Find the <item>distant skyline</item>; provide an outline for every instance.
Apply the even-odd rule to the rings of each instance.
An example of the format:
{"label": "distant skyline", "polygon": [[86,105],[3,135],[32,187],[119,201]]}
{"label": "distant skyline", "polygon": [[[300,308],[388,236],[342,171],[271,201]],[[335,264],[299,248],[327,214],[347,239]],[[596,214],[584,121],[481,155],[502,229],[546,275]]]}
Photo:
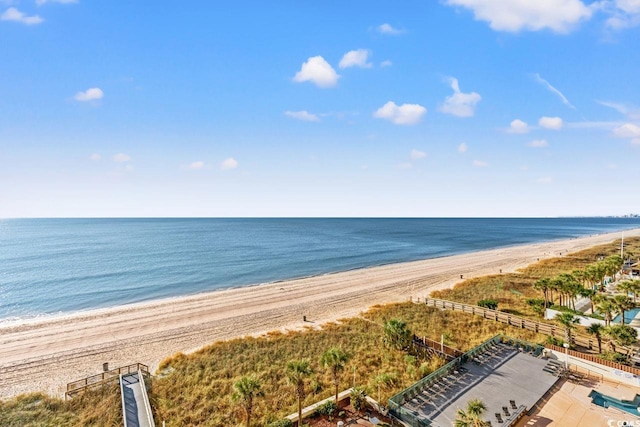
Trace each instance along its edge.
{"label": "distant skyline", "polygon": [[0,217],[258,217],[262,216],[417,217],[510,217],[601,216],[640,213],[640,12],[640,0],[460,0],[387,2],[354,0],[349,2],[280,1],[277,6],[257,1],[173,5],[146,1],[124,4],[78,0],[0,0]]}

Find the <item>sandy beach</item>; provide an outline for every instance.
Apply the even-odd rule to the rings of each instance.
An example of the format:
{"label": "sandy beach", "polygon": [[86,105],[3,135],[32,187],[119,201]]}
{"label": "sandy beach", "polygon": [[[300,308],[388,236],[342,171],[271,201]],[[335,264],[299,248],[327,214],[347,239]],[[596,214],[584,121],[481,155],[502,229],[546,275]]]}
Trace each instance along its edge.
{"label": "sandy beach", "polygon": [[[149,365],[153,371],[163,359],[177,352],[190,352],[215,341],[250,335],[259,335],[272,330],[288,330],[309,326],[317,326],[329,321],[356,315],[373,305],[424,297],[434,290],[451,287],[464,278],[511,272],[544,258],[555,257],[619,239],[621,232],[565,240],[526,245],[413,262],[394,264],[256,286],[221,291],[92,311],[56,318],[0,327],[0,399],[39,390],[62,398],[67,383],[100,372],[105,361],[113,367],[139,362]],[[640,236],[640,229],[625,231],[625,236]]]}

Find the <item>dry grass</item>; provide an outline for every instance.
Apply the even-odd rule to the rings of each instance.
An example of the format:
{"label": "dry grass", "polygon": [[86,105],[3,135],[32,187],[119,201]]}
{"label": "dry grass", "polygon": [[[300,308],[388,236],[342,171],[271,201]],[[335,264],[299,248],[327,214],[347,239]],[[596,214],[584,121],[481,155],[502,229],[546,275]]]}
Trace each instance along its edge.
{"label": "dry grass", "polygon": [[[432,297],[470,304],[477,304],[478,300],[490,298],[499,301],[498,309],[513,314],[540,319],[526,303],[527,298],[541,298],[543,294],[533,289],[533,284],[539,279],[546,277],[550,278],[562,273],[570,273],[577,269],[582,269],[588,265],[597,261],[598,257],[612,255],[620,253],[620,239],[609,244],[596,246],[564,257],[545,259],[520,270],[516,273],[486,276],[467,280],[458,284],[452,289],[436,291],[431,294]],[[640,254],[640,238],[625,239],[625,250],[635,254]]]}
{"label": "dry grass", "polygon": [[38,393],[23,395],[4,402],[0,401],[0,426],[7,427],[52,427],[67,426],[71,427],[90,426],[113,427],[122,425],[122,418],[119,388],[116,386],[90,392],[71,400],[65,401]]}

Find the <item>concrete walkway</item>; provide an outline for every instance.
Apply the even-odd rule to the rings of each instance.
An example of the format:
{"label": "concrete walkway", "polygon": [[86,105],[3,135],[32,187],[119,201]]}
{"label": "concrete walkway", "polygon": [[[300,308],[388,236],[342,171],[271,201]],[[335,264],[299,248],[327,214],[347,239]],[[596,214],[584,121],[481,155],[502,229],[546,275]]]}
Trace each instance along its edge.
{"label": "concrete walkway", "polygon": [[123,375],[120,378],[124,424],[125,427],[155,427],[150,405],[144,383],[144,379],[140,371],[139,372]]}

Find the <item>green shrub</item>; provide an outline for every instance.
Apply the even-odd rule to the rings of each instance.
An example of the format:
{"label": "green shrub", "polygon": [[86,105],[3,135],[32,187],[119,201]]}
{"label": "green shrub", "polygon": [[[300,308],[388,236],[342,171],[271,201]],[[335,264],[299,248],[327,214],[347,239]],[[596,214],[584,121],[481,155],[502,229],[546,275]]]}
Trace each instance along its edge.
{"label": "green shrub", "polygon": [[291,420],[287,419],[283,419],[271,423],[266,426],[269,427],[293,427],[293,423]]}
{"label": "green shrub", "polygon": [[329,400],[323,404],[318,406],[315,411],[316,415],[322,416],[323,415],[332,416],[338,409],[338,407],[335,401],[331,400]]}
{"label": "green shrub", "polygon": [[357,386],[352,389],[350,396],[350,403],[354,410],[359,411],[365,407],[366,403],[366,392],[363,387]]}
{"label": "green shrub", "polygon": [[482,299],[477,302],[477,305],[481,307],[487,308],[492,310],[496,310],[498,306],[498,302],[494,299]]}

